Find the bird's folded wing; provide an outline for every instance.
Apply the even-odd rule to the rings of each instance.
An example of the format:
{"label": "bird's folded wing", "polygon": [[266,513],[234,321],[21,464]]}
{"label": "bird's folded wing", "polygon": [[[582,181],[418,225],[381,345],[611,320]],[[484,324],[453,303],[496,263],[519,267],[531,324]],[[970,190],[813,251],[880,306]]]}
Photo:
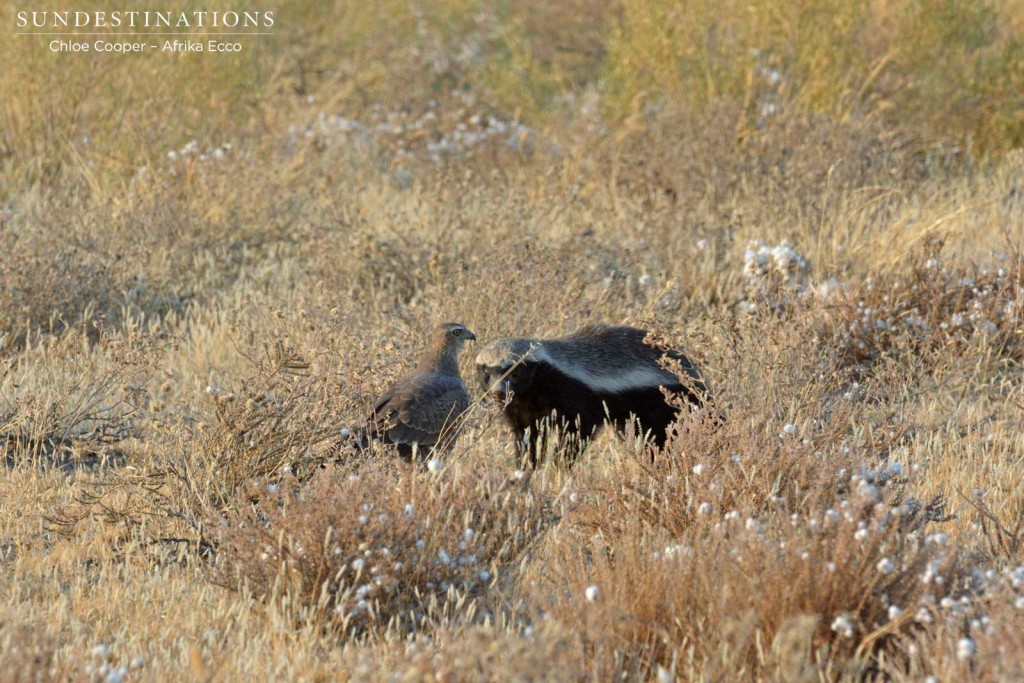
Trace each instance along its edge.
{"label": "bird's folded wing", "polygon": [[388,398],[379,402],[371,422],[374,429],[387,440],[394,443],[432,445],[436,444],[443,431],[451,428],[455,421],[470,406],[468,393],[460,378],[443,375],[423,375],[409,378],[397,384],[384,395]]}

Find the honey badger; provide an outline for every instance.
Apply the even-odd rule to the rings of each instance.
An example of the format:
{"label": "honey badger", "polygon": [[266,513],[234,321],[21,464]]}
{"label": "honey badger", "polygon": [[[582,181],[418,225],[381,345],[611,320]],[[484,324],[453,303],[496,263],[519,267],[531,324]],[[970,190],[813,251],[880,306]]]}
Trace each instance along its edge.
{"label": "honey badger", "polygon": [[[546,450],[548,433],[553,426],[561,433],[561,452],[571,463],[607,420],[620,433],[624,433],[634,418],[660,449],[665,445],[668,427],[676,420],[679,409],[666,401],[662,388],[681,397],[691,405],[702,406],[710,400],[708,390],[694,364],[679,351],[659,349],[644,343],[648,331],[626,326],[589,325],[566,337],[551,339],[509,338],[492,342],[482,349],[476,359],[479,380],[486,391],[505,403],[504,416],[514,432],[520,452],[526,451],[530,465],[535,467]],[[660,363],[663,356],[676,361],[687,377],[680,378]]]}

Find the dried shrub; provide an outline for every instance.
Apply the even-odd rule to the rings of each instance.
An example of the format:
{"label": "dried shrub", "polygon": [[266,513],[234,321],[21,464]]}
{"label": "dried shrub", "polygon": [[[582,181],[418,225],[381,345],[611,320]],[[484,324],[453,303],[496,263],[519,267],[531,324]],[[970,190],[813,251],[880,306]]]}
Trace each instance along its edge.
{"label": "dried shrub", "polygon": [[943,599],[930,607],[930,618],[924,617],[929,627],[902,634],[895,644],[899,653],[880,667],[880,674],[896,681],[918,680],[927,676],[935,676],[942,680],[1015,680],[1024,675],[1024,669],[1016,655],[1024,644],[1022,637],[1024,626],[1024,567],[1016,566],[1000,571],[992,569],[972,573],[973,591]]}
{"label": "dried shrub", "polygon": [[503,626],[474,626],[469,628],[437,629],[428,635],[404,641],[388,641],[380,643],[388,659],[387,667],[361,653],[352,653],[347,661],[354,680],[387,682],[395,679],[426,680],[441,678],[446,681],[467,683],[500,677],[512,680],[547,681],[587,681],[588,658],[579,641],[579,634],[571,627],[565,627],[550,620],[533,627],[511,630]]}
{"label": "dried shrub", "polygon": [[1012,244],[1004,264],[992,270],[947,265],[941,257],[942,240],[932,240],[927,251],[919,252],[907,268],[868,277],[864,281],[827,289],[824,330],[842,344],[842,351],[848,363],[871,363],[894,349],[899,338],[906,338],[918,353],[941,349],[947,354],[954,349],[963,349],[978,339],[1004,357],[1020,359],[1020,326],[1024,312],[1024,265],[1019,249]]}
{"label": "dried shrub", "polygon": [[[725,675],[728,669],[780,674],[778,654],[764,654],[764,645],[778,642],[796,619],[810,617],[814,626],[806,631],[805,652],[816,654],[805,665],[853,673],[864,672],[882,651],[891,650],[892,635],[918,629],[919,610],[926,610],[956,587],[959,577],[954,554],[943,548],[941,537],[906,530],[883,498],[855,496],[820,515],[791,516],[775,511],[754,518],[734,513],[707,515],[673,536],[637,525],[627,534],[560,546],[548,563],[551,594],[564,594],[566,598],[542,604],[549,613],[566,623],[578,620],[588,641],[594,644],[594,670],[609,673],[622,670],[648,676],[660,665],[687,677]],[[597,598],[586,597],[589,586],[597,586]]]}
{"label": "dried shrub", "polygon": [[146,384],[156,371],[164,343],[158,336],[130,328],[119,334],[104,333],[94,347],[86,334],[76,329],[58,338],[43,338],[37,346],[9,359],[0,387],[0,438],[8,467],[23,464],[48,465],[60,467],[95,465],[109,458],[122,458],[117,445],[138,433],[137,425],[139,408],[145,402]]}
{"label": "dried shrub", "polygon": [[84,331],[94,339],[100,334],[97,324],[115,313],[119,302],[116,290],[111,287],[111,261],[104,255],[87,254],[71,245],[55,245],[44,239],[15,240],[9,232],[3,236],[0,248],[0,351],[24,347],[26,340],[39,333],[59,334],[70,328]]}
{"label": "dried shrub", "polygon": [[55,655],[57,644],[54,638],[42,635],[36,625],[27,623],[23,614],[9,612],[0,615],[0,655],[3,659],[5,666],[4,677],[13,683],[67,680],[73,676],[73,670],[65,663],[58,663]]}
{"label": "dried shrub", "polygon": [[219,529],[219,551],[215,579],[219,584],[280,604],[299,622],[314,623],[351,637],[400,635],[462,620],[471,623],[493,622],[502,603],[501,588],[513,581],[520,560],[549,522],[543,499],[508,476],[449,468],[436,477],[387,461],[373,459],[357,465],[323,469],[304,485],[292,478],[258,493],[254,505],[242,505]]}

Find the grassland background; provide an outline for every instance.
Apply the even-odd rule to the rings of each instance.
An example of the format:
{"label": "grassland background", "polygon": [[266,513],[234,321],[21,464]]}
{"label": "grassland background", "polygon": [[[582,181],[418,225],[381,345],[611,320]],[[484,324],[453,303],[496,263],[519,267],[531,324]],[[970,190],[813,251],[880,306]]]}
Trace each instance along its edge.
{"label": "grassland background", "polygon": [[[1018,1],[811,2],[385,1],[374,3],[273,2],[276,35],[247,41],[242,55],[52,55],[39,38],[9,35],[0,44],[0,439],[6,464],[0,488],[0,679],[612,680],[855,680],[1010,680],[1024,676],[1021,317],[1024,301],[1024,8]],[[424,331],[439,319],[460,319],[482,338],[558,335],[593,320],[649,325],[700,360],[729,419],[718,428],[685,417],[671,446],[652,463],[641,444],[602,437],[573,470],[555,463],[523,475],[491,403],[476,404],[458,446],[440,474],[350,456],[340,436],[417,354]],[[3,5],[0,20],[13,35],[15,4]]]}

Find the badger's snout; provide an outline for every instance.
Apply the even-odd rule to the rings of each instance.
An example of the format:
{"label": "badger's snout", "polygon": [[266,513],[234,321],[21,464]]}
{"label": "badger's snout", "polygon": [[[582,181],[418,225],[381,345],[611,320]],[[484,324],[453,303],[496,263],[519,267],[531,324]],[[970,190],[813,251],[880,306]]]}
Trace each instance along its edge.
{"label": "badger's snout", "polygon": [[507,369],[498,368],[487,366],[478,366],[478,377],[480,386],[483,391],[499,399],[505,399],[511,390]]}

